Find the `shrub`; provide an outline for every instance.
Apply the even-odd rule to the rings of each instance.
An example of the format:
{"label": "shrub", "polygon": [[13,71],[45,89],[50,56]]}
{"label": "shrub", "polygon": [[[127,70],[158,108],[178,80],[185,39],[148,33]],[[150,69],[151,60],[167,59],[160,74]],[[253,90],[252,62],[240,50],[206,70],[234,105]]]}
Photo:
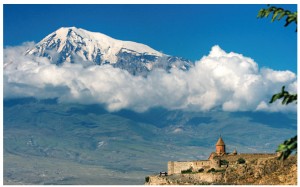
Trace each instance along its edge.
{"label": "shrub", "polygon": [[244,164],[246,162],[245,159],[241,158],[240,157],[237,161],[238,164]]}
{"label": "shrub", "polygon": [[216,170],[213,172],[222,172],[222,173],[226,171],[225,169],[220,169],[222,170]]}
{"label": "shrub", "polygon": [[221,160],[220,163],[222,165],[226,165],[230,163],[226,160]]}
{"label": "shrub", "polygon": [[181,173],[183,174],[188,173],[192,173],[192,168],[190,168],[186,170],[182,170]]}
{"label": "shrub", "polygon": [[205,169],[201,168],[197,171],[199,172],[203,172],[204,170]]}
{"label": "shrub", "polygon": [[212,168],[208,170],[208,173],[215,172],[216,171],[215,168]]}
{"label": "shrub", "polygon": [[149,182],[150,178],[148,175],[146,178],[145,176],[145,181],[148,182]]}
{"label": "shrub", "polygon": [[222,172],[222,173],[226,171],[225,169],[216,170],[215,168],[210,168],[212,169],[208,170],[208,173],[211,173]]}

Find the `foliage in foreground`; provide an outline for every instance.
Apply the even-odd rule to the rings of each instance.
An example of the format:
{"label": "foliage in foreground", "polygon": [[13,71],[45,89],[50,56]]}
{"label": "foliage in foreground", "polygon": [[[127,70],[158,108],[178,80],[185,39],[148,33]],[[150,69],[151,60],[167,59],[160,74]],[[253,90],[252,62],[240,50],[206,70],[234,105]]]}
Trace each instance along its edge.
{"label": "foliage in foreground", "polygon": [[284,105],[288,105],[288,104],[293,102],[297,102],[297,94],[291,94],[287,91],[285,91],[285,86],[283,86],[282,89],[283,90],[279,93],[273,95],[269,103],[273,103],[274,102],[278,99],[282,99],[283,97],[282,104]]}
{"label": "foliage in foreground", "polygon": [[284,143],[279,145],[277,150],[276,151],[276,152],[280,152],[280,154],[279,159],[283,159],[284,160],[289,157],[290,154],[297,149],[297,136],[294,137],[284,141]]}
{"label": "foliage in foreground", "polygon": [[[286,22],[284,26],[286,27],[291,24],[290,23],[294,22],[296,25],[296,33],[297,31],[297,11],[292,13],[292,12],[288,10],[284,10],[283,8],[279,8],[274,6],[269,7],[269,4],[267,9],[262,8],[258,13],[257,17],[260,18],[266,18],[271,14],[269,13],[273,13],[272,20],[271,19],[272,22],[276,20],[276,17],[278,21],[282,19],[284,17],[286,17]],[[280,155],[278,159],[282,159],[284,160],[289,157],[289,156],[293,151],[297,151],[297,134],[296,136],[290,139],[284,141],[284,143],[279,145],[277,150],[276,151],[276,152],[280,152]],[[293,102],[297,102],[297,94],[291,94],[283,89],[286,89],[284,85],[281,92],[273,95],[269,103],[273,103],[274,102],[278,99],[282,99],[283,97],[282,103],[283,105],[287,105]]]}
{"label": "foliage in foreground", "polygon": [[[284,26],[286,27],[291,24],[289,23],[295,22],[296,26],[297,24],[297,12],[292,12],[288,10],[284,10],[283,8],[278,8],[274,6],[271,6],[271,8],[268,4],[269,8],[265,9],[263,8],[259,11],[257,17],[260,18],[266,18],[272,13],[273,13],[271,21],[272,22],[276,21],[274,20],[278,20],[278,21],[285,17],[286,21],[285,25]],[[296,33],[297,31],[297,26],[296,28]]]}

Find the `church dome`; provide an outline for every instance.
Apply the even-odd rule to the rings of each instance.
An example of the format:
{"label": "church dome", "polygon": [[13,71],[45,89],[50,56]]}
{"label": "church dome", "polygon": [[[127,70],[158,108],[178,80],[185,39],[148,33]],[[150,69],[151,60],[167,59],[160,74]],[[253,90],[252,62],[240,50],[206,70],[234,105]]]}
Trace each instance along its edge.
{"label": "church dome", "polygon": [[220,137],[217,142],[216,145],[217,146],[224,146],[225,144],[221,137]]}

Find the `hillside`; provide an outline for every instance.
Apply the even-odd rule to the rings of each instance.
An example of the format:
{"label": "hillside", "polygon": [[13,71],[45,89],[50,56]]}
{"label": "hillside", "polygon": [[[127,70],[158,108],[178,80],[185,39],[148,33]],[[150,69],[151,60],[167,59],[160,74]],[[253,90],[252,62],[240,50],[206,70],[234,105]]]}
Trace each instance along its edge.
{"label": "hillside", "polygon": [[297,185],[297,156],[290,156],[287,160],[283,161],[279,160],[275,157],[263,158],[254,159],[243,164],[237,164],[230,165],[222,170],[219,170],[219,172],[213,172],[209,173],[205,171],[204,172],[200,172],[185,174],[175,174],[168,176],[152,176],[146,177],[146,185],[181,185],[186,184],[191,185],[195,184],[197,185],[202,184],[206,185],[211,184],[216,184],[247,185]]}
{"label": "hillside", "polygon": [[[137,113],[127,110],[111,113],[99,105],[58,104],[56,100],[38,100],[29,98],[16,100],[4,100],[4,125],[3,130],[4,158],[4,170],[3,177],[6,184],[91,184],[95,185],[122,184],[143,184],[146,176],[167,170],[167,161],[172,160],[200,160],[208,158],[209,153],[213,151],[216,138],[221,128],[229,153],[236,147],[239,152],[249,153],[249,149],[253,152],[272,152],[281,141],[278,137],[286,138],[295,131],[294,127],[295,121],[277,113],[273,114],[261,113],[261,118],[245,117],[250,114],[221,114],[217,112],[203,113],[176,111],[170,111],[163,109],[155,109],[142,113]],[[273,119],[263,124],[257,123],[251,119],[259,120],[260,118]],[[280,123],[290,125],[280,126]]]}

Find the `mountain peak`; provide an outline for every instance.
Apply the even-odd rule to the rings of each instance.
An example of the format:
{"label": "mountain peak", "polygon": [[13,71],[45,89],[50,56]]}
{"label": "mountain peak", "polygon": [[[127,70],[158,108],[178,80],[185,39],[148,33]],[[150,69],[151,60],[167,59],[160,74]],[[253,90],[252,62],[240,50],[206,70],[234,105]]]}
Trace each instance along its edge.
{"label": "mountain peak", "polygon": [[56,34],[62,37],[65,36],[66,37],[70,31],[72,31],[77,32],[79,29],[75,27],[62,27],[55,31]]}
{"label": "mountain peak", "polygon": [[169,56],[157,51],[146,45],[130,41],[126,41],[118,40],[104,34],[85,30],[80,28],[72,27],[62,27],[47,36],[33,47],[26,52],[26,55],[30,55],[46,57],[55,64],[62,64],[66,62],[74,63],[75,62],[86,63],[91,62],[98,65],[107,64],[111,64],[126,70],[130,69],[129,72],[145,72],[150,71],[159,58],[169,58],[169,63],[173,63],[180,64],[182,70],[188,69],[191,64],[187,61],[183,66],[180,62],[180,58]]}

